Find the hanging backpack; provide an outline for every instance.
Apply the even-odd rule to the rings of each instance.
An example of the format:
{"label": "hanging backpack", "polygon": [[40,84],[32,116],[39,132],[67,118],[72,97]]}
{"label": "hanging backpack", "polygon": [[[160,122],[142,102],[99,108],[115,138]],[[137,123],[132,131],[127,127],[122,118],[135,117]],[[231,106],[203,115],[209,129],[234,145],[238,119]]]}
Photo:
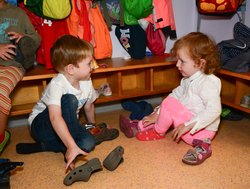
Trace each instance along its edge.
{"label": "hanging backpack", "polygon": [[112,55],[112,43],[110,33],[108,28],[105,22],[98,4],[97,3],[93,3],[90,1],[84,1],[86,2],[89,13],[89,19],[90,23],[92,26],[92,39],[95,40],[91,42],[94,48],[94,55],[95,59],[99,59],[110,58]]}
{"label": "hanging backpack", "polygon": [[199,13],[207,15],[224,16],[231,16],[235,14],[244,1],[245,0],[224,0],[220,1],[214,0],[196,0],[196,3]]}
{"label": "hanging backpack", "polygon": [[232,71],[241,73],[248,72],[250,68],[250,28],[240,22],[237,22],[234,26],[234,39],[224,40],[217,44],[220,56],[220,60],[221,66],[224,69]]}
{"label": "hanging backpack", "polygon": [[122,27],[124,25],[123,16],[123,10],[121,0],[98,0],[99,5],[103,16],[106,23],[110,31],[112,29],[111,26],[114,25],[119,25],[119,23]]}
{"label": "hanging backpack", "polygon": [[154,27],[152,23],[149,23],[146,29],[147,42],[147,46],[151,52],[155,55],[163,55],[165,51],[166,47],[166,38],[164,34],[163,33],[160,28],[158,29],[154,29]]}
{"label": "hanging backpack", "polygon": [[24,4],[30,11],[43,18],[54,20],[67,18],[66,17],[71,13],[72,8],[71,4],[71,0],[24,0]]}

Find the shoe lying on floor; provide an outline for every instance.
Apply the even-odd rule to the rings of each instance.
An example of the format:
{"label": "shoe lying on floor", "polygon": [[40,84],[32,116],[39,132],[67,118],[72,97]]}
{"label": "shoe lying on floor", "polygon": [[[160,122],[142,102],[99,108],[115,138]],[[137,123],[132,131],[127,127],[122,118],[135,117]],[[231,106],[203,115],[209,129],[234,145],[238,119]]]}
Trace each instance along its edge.
{"label": "shoe lying on floor", "polygon": [[243,119],[245,117],[239,112],[237,112],[232,110],[228,108],[223,108],[222,111],[221,116],[222,120],[238,121]]}
{"label": "shoe lying on floor", "polygon": [[82,181],[87,182],[92,174],[93,173],[97,171],[102,170],[102,166],[100,160],[97,158],[93,158],[86,163],[78,167],[77,167],[70,172],[64,179],[64,183],[67,187],[68,186],[72,184],[77,181]]}
{"label": "shoe lying on floor", "polygon": [[105,159],[103,162],[103,166],[110,171],[112,171],[116,169],[123,161],[124,159],[123,160],[124,148],[121,146],[117,146]]}

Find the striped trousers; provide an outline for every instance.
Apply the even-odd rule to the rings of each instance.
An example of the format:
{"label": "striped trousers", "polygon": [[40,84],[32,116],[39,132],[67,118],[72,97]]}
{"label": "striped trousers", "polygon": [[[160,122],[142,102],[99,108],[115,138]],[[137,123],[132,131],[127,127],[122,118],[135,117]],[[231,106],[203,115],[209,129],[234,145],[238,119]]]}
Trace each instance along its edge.
{"label": "striped trousers", "polygon": [[24,70],[20,68],[12,66],[1,66],[0,64],[0,111],[5,114],[8,115],[10,114],[11,107],[11,103],[10,94],[14,89],[18,82],[23,78],[24,74]]}

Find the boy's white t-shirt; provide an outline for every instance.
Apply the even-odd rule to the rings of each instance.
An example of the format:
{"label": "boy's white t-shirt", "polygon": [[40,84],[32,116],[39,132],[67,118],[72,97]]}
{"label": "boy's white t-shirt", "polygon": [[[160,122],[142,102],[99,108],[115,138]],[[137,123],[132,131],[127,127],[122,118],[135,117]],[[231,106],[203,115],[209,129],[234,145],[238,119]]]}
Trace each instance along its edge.
{"label": "boy's white t-shirt", "polygon": [[35,117],[50,105],[56,105],[61,106],[61,99],[64,94],[71,94],[75,95],[78,101],[78,108],[76,113],[78,114],[80,109],[87,103],[92,103],[96,100],[97,96],[97,95],[92,83],[92,80],[90,79],[86,81],[80,81],[80,90],[79,90],[75,88],[71,85],[63,74],[60,73],[52,79],[44,91],[41,98],[33,108],[31,114],[29,115],[28,122],[30,126]]}

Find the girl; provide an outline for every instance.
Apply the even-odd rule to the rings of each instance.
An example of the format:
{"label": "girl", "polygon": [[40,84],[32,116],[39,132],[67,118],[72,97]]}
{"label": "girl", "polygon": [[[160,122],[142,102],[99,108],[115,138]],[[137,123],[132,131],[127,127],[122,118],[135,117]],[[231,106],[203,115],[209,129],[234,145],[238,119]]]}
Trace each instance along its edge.
{"label": "girl", "polygon": [[206,159],[211,156],[212,152],[210,146],[211,140],[214,138],[219,126],[220,121],[221,107],[220,93],[221,89],[221,80],[213,74],[219,69],[219,61],[217,48],[213,41],[205,34],[198,32],[192,32],[176,41],[171,51],[172,55],[177,58],[177,63],[176,65],[183,77],[179,86],[172,91],[155,110],[152,114],[143,118],[138,124],[133,123],[127,118],[123,116],[120,116],[120,129],[126,134],[136,131],[136,138],[143,141],[163,139],[165,134],[171,126],[173,126],[172,137],[175,142],[182,140],[188,144],[193,145],[195,148],[188,151],[182,159],[184,163],[195,165],[202,163]]}

